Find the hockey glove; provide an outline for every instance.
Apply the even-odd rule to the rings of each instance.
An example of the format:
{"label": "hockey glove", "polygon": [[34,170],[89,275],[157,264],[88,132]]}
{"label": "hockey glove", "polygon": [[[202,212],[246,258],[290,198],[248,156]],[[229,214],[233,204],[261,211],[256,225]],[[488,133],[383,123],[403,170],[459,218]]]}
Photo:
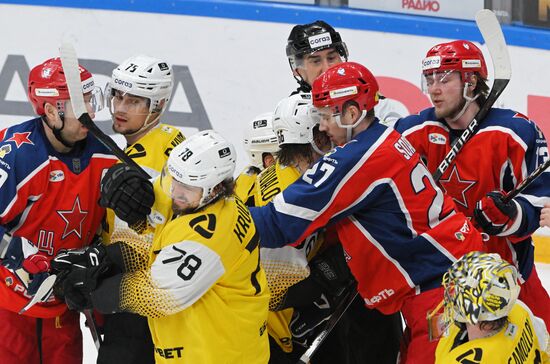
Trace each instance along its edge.
{"label": "hockey glove", "polygon": [[73,267],[78,268],[87,268],[100,265],[104,260],[106,256],[106,248],[100,243],[79,249],[61,250],[52,261],[52,271],[59,273],[66,271],[71,271]]}
{"label": "hockey glove", "polygon": [[12,236],[4,258],[2,260],[2,265],[13,271],[23,268],[28,274],[36,274],[46,272],[48,272],[50,268],[50,262],[48,257],[37,250],[39,249],[31,243],[28,239],[16,236]]}
{"label": "hockey glove", "polygon": [[354,279],[347,265],[341,244],[336,244],[329,247],[321,253],[315,256],[309,263],[312,278],[322,287],[322,291],[327,294],[332,298],[340,295],[354,280]]}
{"label": "hockey glove", "polygon": [[143,220],[150,214],[152,206],[154,202],[154,194],[153,187],[150,181],[142,176],[139,172],[125,164],[121,163],[112,166],[107,172],[102,180],[100,189],[101,193],[100,206],[111,208],[119,218],[131,225]]}
{"label": "hockey glove", "polygon": [[62,295],[69,309],[79,311],[93,308],[91,297],[91,292],[96,289],[98,282],[109,268],[107,264],[101,264],[98,266],[94,266],[87,268],[74,267],[62,282],[62,291],[60,291],[58,287],[55,292],[58,297]]}
{"label": "hockey glove", "polygon": [[307,347],[308,345],[308,340],[316,333],[317,328],[321,327],[323,323],[329,319],[332,313],[332,309],[328,299],[327,299],[325,295],[321,295],[315,302],[309,306],[298,309],[295,309],[293,317],[290,324],[290,328],[294,341],[300,345]]}
{"label": "hockey glove", "polygon": [[490,235],[508,236],[514,234],[518,229],[521,223],[521,208],[517,202],[512,199],[506,203],[503,200],[505,193],[498,191],[493,191],[489,193],[479,201],[478,201],[474,210],[474,219],[478,226],[486,233]]}

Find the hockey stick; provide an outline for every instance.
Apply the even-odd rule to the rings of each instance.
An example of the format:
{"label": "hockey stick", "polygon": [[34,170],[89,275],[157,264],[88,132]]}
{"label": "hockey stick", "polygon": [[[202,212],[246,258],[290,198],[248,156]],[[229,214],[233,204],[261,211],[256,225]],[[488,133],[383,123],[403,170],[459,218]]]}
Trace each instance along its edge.
{"label": "hockey stick", "polygon": [[28,310],[36,304],[41,302],[45,302],[49,298],[53,291],[53,288],[55,284],[57,279],[57,275],[52,274],[43,281],[35,294],[26,306],[22,308],[19,312],[19,314],[22,314]]}
{"label": "hockey stick", "polygon": [[319,333],[310,346],[300,358],[297,364],[307,364],[326,338],[334,328],[353,301],[358,294],[359,293],[355,290],[355,286],[352,286],[347,292],[339,305],[332,314],[324,329]]}
{"label": "hockey stick", "polygon": [[515,189],[511,191],[503,198],[503,203],[507,203],[519,194],[538,177],[550,166],[550,158],[536,169],[519,184]]}
{"label": "hockey stick", "polygon": [[433,175],[434,180],[438,181],[454,160],[467,141],[475,135],[479,129],[480,123],[486,116],[489,111],[506,87],[510,80],[511,74],[511,67],[508,52],[503,34],[499,23],[494,13],[486,8],[476,13],[476,22],[490,53],[494,69],[494,82],[487,99],[468,126],[459,137],[455,139],[451,146],[450,150],[441,162]]}
{"label": "hockey stick", "polygon": [[120,160],[140,173],[143,177],[150,178],[150,176],[133,160],[122,150],[119,148],[115,142],[95,125],[88,113],[85,105],[82,90],[82,85],[76,52],[71,43],[63,43],[60,48],[60,56],[63,69],[65,75],[71,101],[71,105],[74,113],[82,124],[103,144]]}
{"label": "hockey stick", "polygon": [[82,311],[86,319],[86,322],[97,350],[99,351],[100,347],[102,343],[102,339],[97,329],[97,326],[94,319],[92,310],[90,309],[86,309]]}

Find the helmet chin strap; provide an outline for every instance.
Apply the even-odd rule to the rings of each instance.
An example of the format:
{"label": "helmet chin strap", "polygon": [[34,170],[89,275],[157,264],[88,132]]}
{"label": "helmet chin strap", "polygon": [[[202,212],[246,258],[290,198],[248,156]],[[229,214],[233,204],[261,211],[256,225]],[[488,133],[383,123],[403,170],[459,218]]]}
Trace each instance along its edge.
{"label": "helmet chin strap", "polygon": [[69,142],[62,136],[61,132],[64,128],[65,127],[65,123],[64,112],[60,111],[59,110],[58,114],[60,117],[62,124],[61,128],[56,128],[52,126],[48,123],[47,118],[42,118],[47,126],[52,130],[54,137],[66,147],[71,149],[74,147],[74,143]]}
{"label": "helmet chin strap", "polygon": [[462,95],[465,101],[465,102],[460,112],[454,117],[448,120],[451,122],[453,122],[459,119],[465,112],[469,105],[479,97],[479,93],[473,97],[471,97],[467,96],[467,87],[465,83],[463,90],[463,95]]}
{"label": "helmet chin strap", "polygon": [[341,123],[341,120],[340,115],[336,115],[335,118],[337,125],[341,128],[347,129],[346,130],[346,142],[348,142],[351,140],[352,136],[353,129],[358,126],[361,121],[363,121],[367,114],[367,110],[362,110],[362,112],[359,118],[351,125],[345,125]]}
{"label": "helmet chin strap", "polygon": [[159,112],[157,116],[151,120],[150,120],[153,114],[154,113],[149,113],[144,123],[141,128],[133,132],[125,134],[127,136],[133,136],[142,132],[147,129],[159,120],[161,113]]}

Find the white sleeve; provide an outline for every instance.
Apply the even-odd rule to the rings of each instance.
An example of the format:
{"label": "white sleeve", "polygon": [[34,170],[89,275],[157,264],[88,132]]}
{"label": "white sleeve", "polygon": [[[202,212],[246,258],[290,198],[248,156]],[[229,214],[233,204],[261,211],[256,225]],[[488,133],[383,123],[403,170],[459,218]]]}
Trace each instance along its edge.
{"label": "white sleeve", "polygon": [[164,247],[157,256],[151,268],[151,278],[154,285],[158,288],[167,291],[174,299],[178,301],[179,305],[182,310],[190,306],[206,293],[219,278],[225,273],[225,269],[218,254],[206,246],[197,242],[191,241],[182,241]]}
{"label": "white sleeve", "polygon": [[384,98],[385,99],[380,99],[378,104],[374,108],[375,116],[379,119],[381,123],[389,127],[393,127],[396,121],[404,116],[410,115],[407,108],[401,103],[394,99]]}

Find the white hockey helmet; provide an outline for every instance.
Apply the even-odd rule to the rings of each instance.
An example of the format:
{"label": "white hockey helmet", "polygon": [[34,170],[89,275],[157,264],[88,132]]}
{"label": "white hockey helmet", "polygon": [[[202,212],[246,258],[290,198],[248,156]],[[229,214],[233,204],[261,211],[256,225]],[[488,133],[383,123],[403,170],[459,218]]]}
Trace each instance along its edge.
{"label": "white hockey helmet", "polygon": [[226,140],[217,132],[213,130],[205,130],[197,133],[185,140],[171,151],[170,155],[161,175],[161,185],[164,191],[170,196],[172,196],[174,180],[180,183],[191,186],[202,188],[203,192],[198,208],[203,207],[218,196],[211,196],[213,189],[218,185],[225,180],[232,180],[236,164],[236,154],[234,146]]}
{"label": "white hockey helmet", "polygon": [[279,149],[277,141],[277,137],[272,128],[273,122],[273,113],[269,112],[258,115],[248,123],[244,134],[244,149],[248,154],[252,165],[262,170],[264,169],[263,160],[263,154],[268,153],[275,154]]}
{"label": "white hockey helmet", "polygon": [[147,98],[149,101],[149,114],[142,127],[137,131],[131,134],[136,134],[145,129],[158,120],[158,119],[167,106],[171,96],[173,85],[173,75],[172,68],[168,63],[163,60],[143,55],[139,55],[128,58],[116,68],[112,71],[112,76],[106,87],[105,93],[108,107],[111,113],[114,114],[113,104],[112,100],[115,94],[115,90],[136,96]]}
{"label": "white hockey helmet", "polygon": [[449,268],[443,277],[445,312],[446,321],[476,324],[481,321],[493,321],[508,315],[514,305],[519,294],[518,273],[515,267],[500,258],[499,254],[491,254],[475,251],[466,254]]}
{"label": "white hockey helmet", "polygon": [[273,120],[273,130],[277,136],[279,146],[286,144],[310,144],[313,140],[313,132],[314,128],[317,124],[315,120],[311,117],[310,108],[312,104],[311,95],[302,93],[293,95],[286,97],[279,102],[275,110]]}

